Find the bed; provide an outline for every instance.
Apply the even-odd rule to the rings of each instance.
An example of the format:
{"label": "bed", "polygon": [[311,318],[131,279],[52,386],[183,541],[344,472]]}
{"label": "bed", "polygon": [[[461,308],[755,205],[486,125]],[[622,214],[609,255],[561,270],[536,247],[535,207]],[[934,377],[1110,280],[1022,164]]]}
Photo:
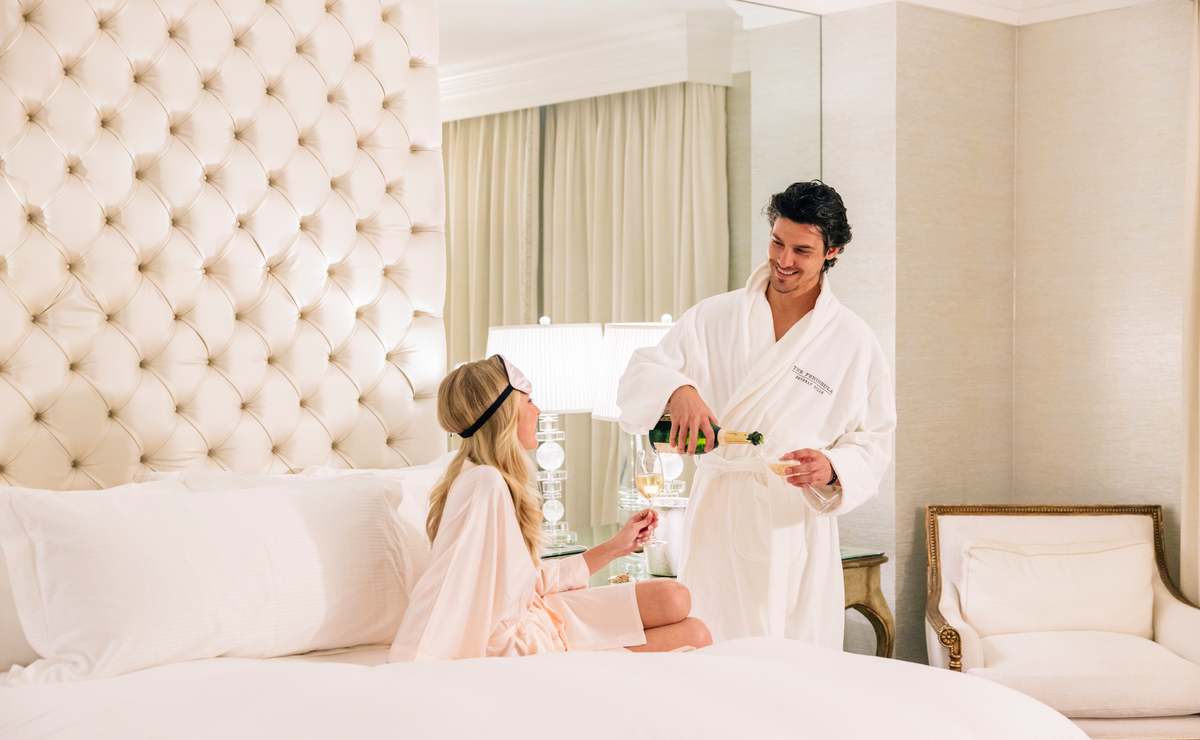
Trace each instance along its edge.
{"label": "bed", "polygon": [[[15,664],[0,692],[0,738],[339,738],[513,736],[549,730],[579,737],[828,737],[1079,738],[1075,726],[1039,703],[991,683],[911,664],[833,653],[782,640],[748,640],[674,655],[586,654],[432,664],[382,664],[387,637],[405,603],[402,583],[419,571],[419,503],[446,445],[435,419],[435,387],[445,372],[443,194],[436,68],[437,34],[433,0],[25,0],[0,4],[0,483],[5,562],[0,569],[0,656]],[[126,484],[155,477],[167,482],[153,491]],[[390,485],[388,470],[408,473],[407,488]]]}
{"label": "bed", "polygon": [[409,737],[525,737],[541,731],[580,738],[871,738],[953,738],[957,740],[1064,740],[1085,737],[1067,720],[1043,705],[993,683],[899,661],[841,654],[789,641],[757,639],[724,643],[692,654],[641,655],[587,654],[426,664],[376,665],[387,654],[384,646],[319,657],[250,661],[224,658],[160,667],[118,678],[54,687],[28,687],[0,692],[0,736],[10,740],[73,740],[163,738],[178,740],[268,738],[306,739]]}

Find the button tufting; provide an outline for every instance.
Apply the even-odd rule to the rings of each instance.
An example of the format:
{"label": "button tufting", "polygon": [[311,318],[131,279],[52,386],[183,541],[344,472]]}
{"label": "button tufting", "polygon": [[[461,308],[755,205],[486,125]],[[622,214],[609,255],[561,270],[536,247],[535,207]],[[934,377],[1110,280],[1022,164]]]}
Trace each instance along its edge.
{"label": "button tufting", "polygon": [[139,456],[139,464],[146,464],[147,460],[148,459],[146,455],[143,454]]}
{"label": "button tufting", "polygon": [[139,368],[142,369],[146,369],[148,365],[147,360],[143,359],[139,361]]}
{"label": "button tufting", "polygon": [[33,421],[39,423],[43,420],[43,416],[42,412],[35,412],[33,415]]}
{"label": "button tufting", "polygon": [[76,469],[80,466],[80,462],[77,460],[72,460],[70,464],[71,469]]}
{"label": "button tufting", "polygon": [[107,418],[111,418],[109,419],[115,418],[116,414],[115,410],[111,408],[108,408],[106,414]]}
{"label": "button tufting", "polygon": [[74,362],[70,362],[68,366],[68,370],[71,372],[76,372],[78,368],[78,363]]}

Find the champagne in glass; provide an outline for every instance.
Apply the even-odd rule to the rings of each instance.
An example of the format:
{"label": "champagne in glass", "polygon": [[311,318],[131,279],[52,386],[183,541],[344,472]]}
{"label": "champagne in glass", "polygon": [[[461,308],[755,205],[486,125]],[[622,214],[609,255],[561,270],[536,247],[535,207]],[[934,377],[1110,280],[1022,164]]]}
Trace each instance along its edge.
{"label": "champagne in glass", "polygon": [[660,494],[664,485],[664,479],[661,473],[652,473],[640,473],[635,476],[635,485],[639,493],[649,501]]}

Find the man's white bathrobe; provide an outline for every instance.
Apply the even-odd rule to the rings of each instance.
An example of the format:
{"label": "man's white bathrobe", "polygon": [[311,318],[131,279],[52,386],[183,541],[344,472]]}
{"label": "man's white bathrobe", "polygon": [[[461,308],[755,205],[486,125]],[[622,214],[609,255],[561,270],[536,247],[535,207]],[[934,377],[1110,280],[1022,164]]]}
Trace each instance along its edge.
{"label": "man's white bathrobe", "polygon": [[[657,346],[635,352],[620,382],[618,397],[622,427],[629,433],[643,434],[659,420],[674,389],[694,385],[724,429],[765,434],[762,448],[730,444],[697,458],[698,468],[689,505],[680,576],[693,594],[693,614],[707,623],[716,640],[765,635],[797,639],[841,649],[843,633],[844,594],[836,516],[852,510],[874,495],[890,464],[896,420],[892,380],[880,345],[867,325],[834,297],[826,275],[815,307],[776,343],[771,310],[764,295],[771,270],[766,262],[752,273],[745,288],[706,299],[687,311]],[[806,448],[824,451],[837,474],[841,487],[797,488],[770,472],[765,463],[787,452]]]}

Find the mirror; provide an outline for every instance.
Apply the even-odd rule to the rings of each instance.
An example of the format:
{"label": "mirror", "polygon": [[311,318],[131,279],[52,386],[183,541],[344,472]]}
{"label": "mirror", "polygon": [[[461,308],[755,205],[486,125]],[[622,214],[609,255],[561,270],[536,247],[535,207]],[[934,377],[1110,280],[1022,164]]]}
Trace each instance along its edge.
{"label": "mirror", "polygon": [[[753,265],[765,258],[769,230],[761,211],[769,195],[796,181],[821,176],[821,17],[760,3],[719,0],[440,0],[440,77],[447,187],[448,288],[446,310],[450,365],[485,356],[487,326],[530,323],[547,314],[557,323],[657,322],[663,313],[678,314],[701,298],[743,285]],[[570,413],[564,417],[567,440],[566,520],[576,529],[618,520],[618,436],[615,423]]]}

